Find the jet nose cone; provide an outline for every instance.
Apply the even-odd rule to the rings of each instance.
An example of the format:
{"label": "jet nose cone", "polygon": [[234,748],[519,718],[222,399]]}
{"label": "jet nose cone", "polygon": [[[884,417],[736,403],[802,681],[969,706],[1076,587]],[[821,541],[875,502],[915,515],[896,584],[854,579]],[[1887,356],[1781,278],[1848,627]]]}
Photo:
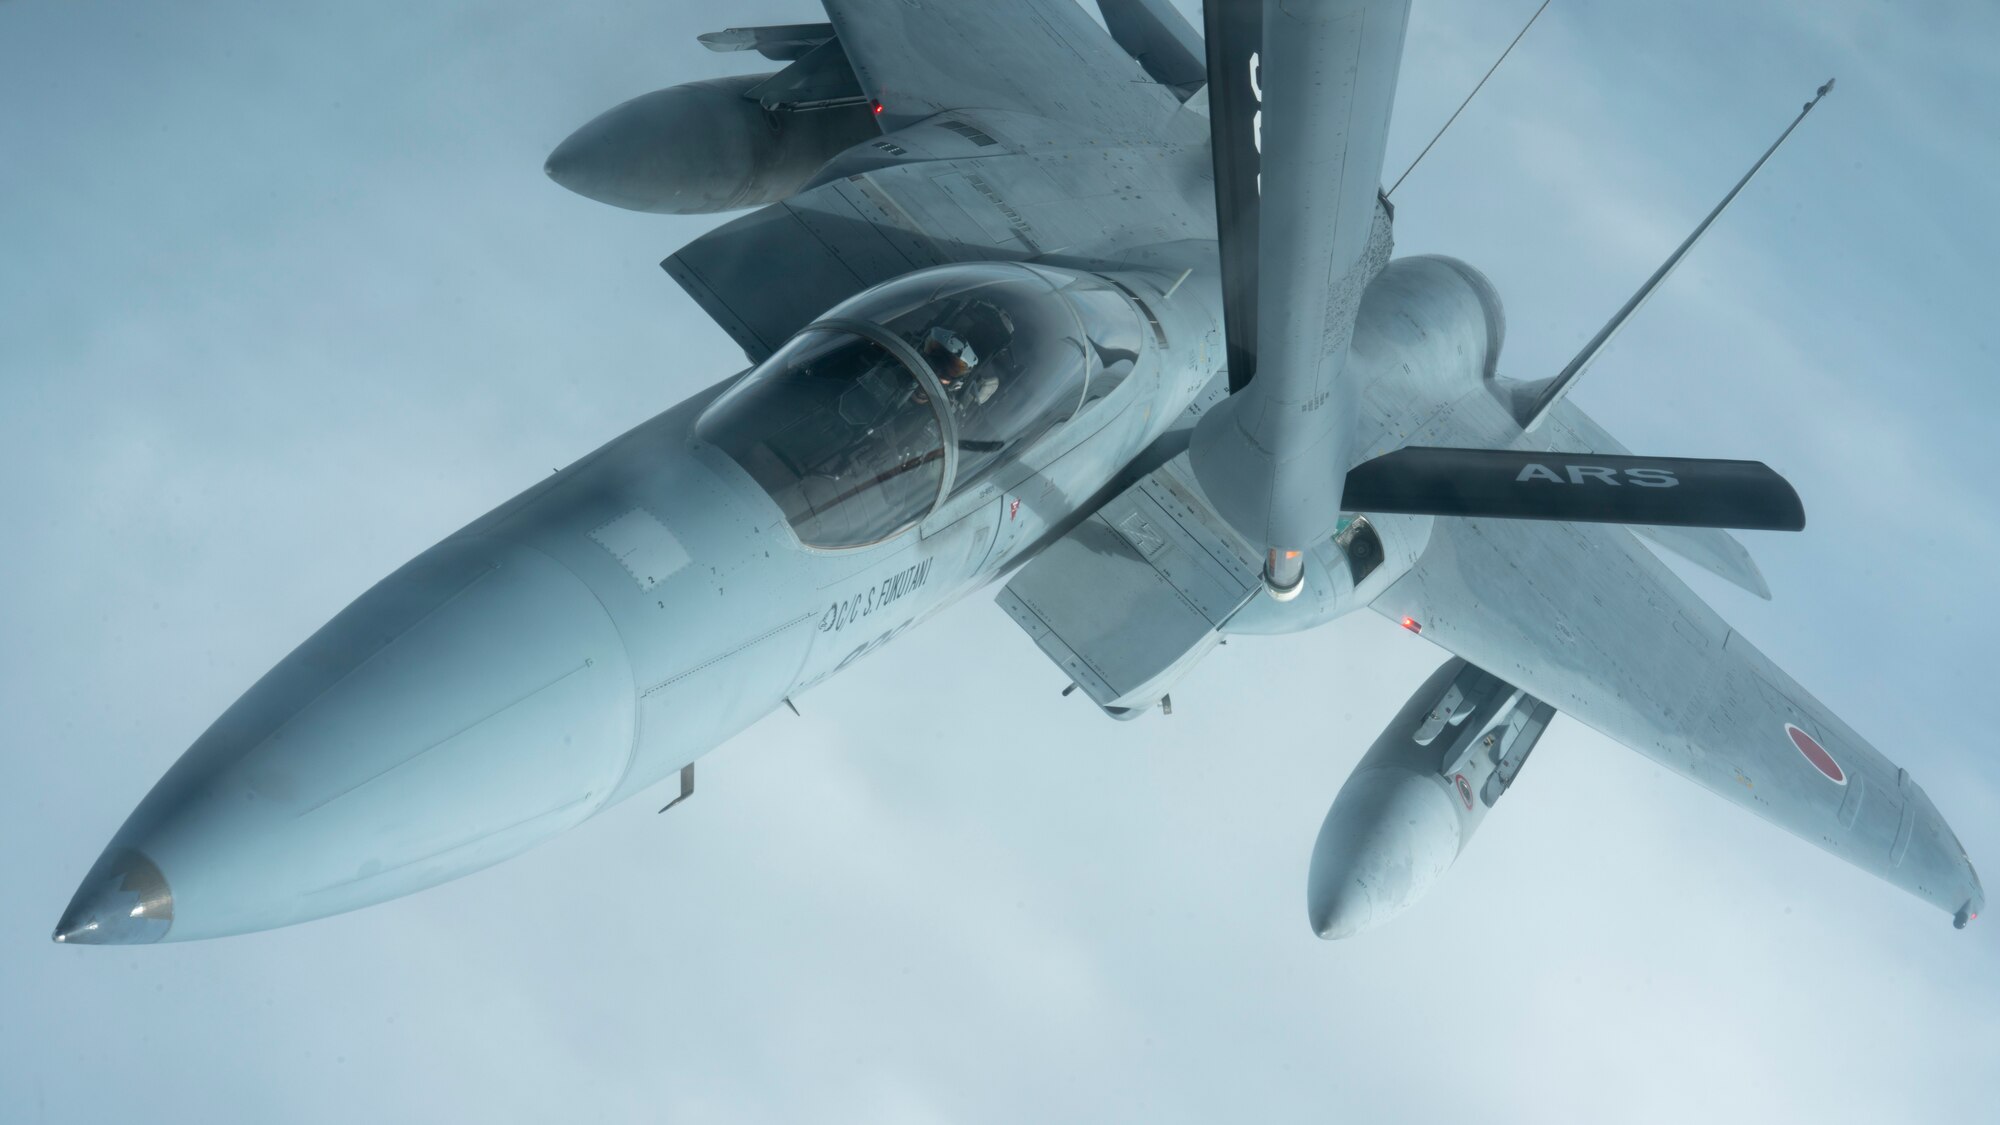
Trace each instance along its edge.
{"label": "jet nose cone", "polygon": [[65,941],[184,940],[270,928],[384,901],[495,863],[587,817],[608,797],[630,757],[635,693],[623,642],[599,600],[577,575],[541,551],[493,539],[455,539],[438,546],[376,585],[276,666],[201,736],[122,827],[59,928]]}
{"label": "jet nose cone", "polygon": [[172,893],[158,867],[141,853],[116,846],[104,853],[86,876],[52,934],[54,941],[69,944],[147,944],[161,940],[172,926],[174,905]]}
{"label": "jet nose cone", "polygon": [[1348,886],[1331,886],[1323,889],[1316,884],[1309,889],[1308,902],[1309,923],[1316,935],[1324,939],[1335,940],[1352,936],[1370,925],[1369,911],[1362,895],[1354,893]]}
{"label": "jet nose cone", "polygon": [[573,135],[558,145],[545,159],[543,170],[546,176],[559,185],[579,194],[588,194],[578,186],[582,179],[577,175],[579,162],[578,155],[579,144]]}
{"label": "jet nose cone", "polygon": [[543,168],[555,183],[586,198],[629,210],[658,213],[707,213],[754,205],[778,197],[771,193],[789,182],[794,187],[836,149],[811,162],[795,176],[769,165],[784,154],[771,129],[746,120],[741,88],[729,83],[697,82],[645,94],[618,105],[579,127],[550,153]]}
{"label": "jet nose cone", "polygon": [[671,144],[671,131],[662,136],[649,106],[641,105],[636,111],[622,106],[584,125],[556,146],[545,159],[544,172],[554,183],[585,198],[635,211],[673,210],[667,199],[685,162],[675,157],[678,146]]}
{"label": "jet nose cone", "polygon": [[1399,768],[1360,771],[1343,786],[1316,839],[1308,876],[1308,919],[1315,933],[1328,940],[1349,937],[1387,921],[1420,897],[1455,859],[1460,841],[1459,823],[1448,794],[1431,779]]}

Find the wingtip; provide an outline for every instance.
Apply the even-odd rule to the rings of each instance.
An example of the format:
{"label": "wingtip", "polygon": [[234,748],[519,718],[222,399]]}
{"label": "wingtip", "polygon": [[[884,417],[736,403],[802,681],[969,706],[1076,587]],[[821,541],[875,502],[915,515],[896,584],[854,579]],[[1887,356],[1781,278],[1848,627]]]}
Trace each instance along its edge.
{"label": "wingtip", "polygon": [[1746,591],[1765,601],[1774,600],[1771,588],[1752,557],[1746,552],[1742,560],[1746,566],[1747,572],[1743,575],[1740,584]]}

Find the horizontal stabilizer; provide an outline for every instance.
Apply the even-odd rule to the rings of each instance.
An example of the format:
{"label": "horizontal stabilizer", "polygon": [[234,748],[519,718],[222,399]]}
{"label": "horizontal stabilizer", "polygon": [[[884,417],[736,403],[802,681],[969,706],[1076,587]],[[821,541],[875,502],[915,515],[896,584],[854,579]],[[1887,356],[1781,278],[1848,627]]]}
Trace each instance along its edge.
{"label": "horizontal stabilizer", "polygon": [[1772,600],[1772,591],[1746,549],[1735,539],[1719,529],[1702,527],[1673,527],[1654,525],[1634,525],[1630,528],[1638,537],[1679,557],[1764,600]]}
{"label": "horizontal stabilizer", "polygon": [[1806,524],[1802,504],[1789,482],[1761,462],[1748,461],[1421,447],[1408,447],[1360,464],[1348,472],[1342,504],[1343,510],[1519,519],[1797,531]]}

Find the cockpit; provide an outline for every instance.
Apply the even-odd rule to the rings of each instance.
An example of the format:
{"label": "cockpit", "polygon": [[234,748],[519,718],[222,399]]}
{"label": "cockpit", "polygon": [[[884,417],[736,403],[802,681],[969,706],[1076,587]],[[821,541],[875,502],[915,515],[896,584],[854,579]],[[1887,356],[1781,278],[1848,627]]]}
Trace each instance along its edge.
{"label": "cockpit", "polygon": [[799,333],[715,401],[697,423],[696,435],[727,453],[777,502],[801,543],[818,548],[856,547],[882,541],[916,524],[949,498],[980,481],[1124,380],[1139,359],[1143,321],[1126,293],[1095,277],[1013,263],[976,263],[940,267],[897,278],[851,298]]}

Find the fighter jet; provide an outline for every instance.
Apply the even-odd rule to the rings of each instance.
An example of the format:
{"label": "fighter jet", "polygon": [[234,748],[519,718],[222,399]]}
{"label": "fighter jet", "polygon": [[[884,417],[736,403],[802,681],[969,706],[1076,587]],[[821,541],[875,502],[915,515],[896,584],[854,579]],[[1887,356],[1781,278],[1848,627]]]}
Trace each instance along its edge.
{"label": "fighter jet", "polygon": [[123,944],[200,939],[277,927],[383,902],[494,864],[662,782],[685,800],[699,756],[963,597],[1005,578],[997,601],[1072,687],[1119,720],[1148,713],[1225,638],[1301,631],[1363,609],[1400,623],[1451,654],[1401,710],[1336,796],[1311,854],[1305,909],[1314,933],[1336,939],[1382,923],[1430,888],[1514,781],[1555,714],[1562,712],[1967,923],[1984,897],[1965,852],[1919,784],[1720,619],[1652,551],[1660,547],[1764,597],[1770,592],[1730,528],[1799,529],[1798,496],[1763,464],[1632,455],[1566,397],[1591,360],[1694,242],[1692,235],[1561,373],[1503,375],[1501,297],[1474,267],[1449,257],[1396,257],[1382,159],[1408,19],[1408,0],[1210,0],[1200,35],[1163,0],[1101,0],[1102,25],[1069,0],[825,0],[826,23],[722,30],[703,42],[783,64],[765,73],[674,86],[610,109],[555,148],[545,170],[561,186],[623,208],[681,213],[750,209],[667,257],[663,268],[745,351],[749,365],[472,521],[370,588],[247,690],[157,783],[90,869],[53,934],[58,942]]}

